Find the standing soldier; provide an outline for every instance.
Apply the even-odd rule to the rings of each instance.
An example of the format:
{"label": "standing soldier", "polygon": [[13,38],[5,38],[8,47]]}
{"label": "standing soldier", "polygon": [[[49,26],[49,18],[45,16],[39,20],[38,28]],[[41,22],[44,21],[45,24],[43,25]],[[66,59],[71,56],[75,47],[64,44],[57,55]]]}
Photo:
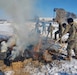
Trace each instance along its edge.
{"label": "standing soldier", "polygon": [[55,33],[55,40],[57,40],[57,34],[59,34],[59,38],[61,38],[62,31],[62,27],[63,28],[61,23],[59,22],[58,21],[59,27],[59,28]]}
{"label": "standing soldier", "polygon": [[[66,18],[66,11],[64,9],[60,8],[54,8],[54,13],[55,11],[56,15],[54,22],[55,20],[59,25],[59,30],[55,32],[55,38],[53,39],[57,40],[57,34],[59,34],[59,38],[61,38],[62,34],[63,31],[61,30],[63,29],[62,22],[65,22]],[[61,42],[61,41],[60,40],[60,42]]]}
{"label": "standing soldier", "polygon": [[35,29],[38,34],[39,32],[39,22],[37,21],[35,25]]}
{"label": "standing soldier", "polygon": [[[62,35],[60,39],[61,40],[63,35],[66,35],[64,34],[69,33],[69,30],[71,26],[69,24],[65,25],[63,24],[62,26],[65,28],[61,30],[63,30]],[[66,41],[65,41],[66,43],[68,42]]]}
{"label": "standing soldier", "polygon": [[62,38],[61,38],[65,29],[66,29],[66,23],[62,23],[62,27],[59,33],[60,34],[60,38],[59,42],[62,43]]}
{"label": "standing soldier", "polygon": [[42,26],[42,34],[45,33],[46,35],[46,25],[43,19]]}
{"label": "standing soldier", "polygon": [[[71,60],[71,50],[74,49],[74,51],[76,59],[77,59],[77,27],[75,23],[74,23],[72,18],[68,18],[67,21],[70,26],[69,31],[69,37],[67,41],[68,42],[67,51],[67,58],[66,56],[65,60]],[[68,30],[67,29],[67,31],[68,31]]]}
{"label": "standing soldier", "polygon": [[50,32],[51,40],[52,38],[52,33],[54,29],[54,28],[50,22],[47,32],[48,30],[47,38]]}

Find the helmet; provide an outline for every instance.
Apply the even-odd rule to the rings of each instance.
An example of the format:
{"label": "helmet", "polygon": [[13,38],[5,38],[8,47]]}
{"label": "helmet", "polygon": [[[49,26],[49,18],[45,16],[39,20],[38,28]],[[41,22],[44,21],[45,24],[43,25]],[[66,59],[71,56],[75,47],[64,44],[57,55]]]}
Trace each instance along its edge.
{"label": "helmet", "polygon": [[73,19],[72,18],[68,18],[67,21],[68,23],[72,23],[73,21]]}
{"label": "helmet", "polygon": [[66,23],[63,23],[62,25],[65,29],[66,27]]}

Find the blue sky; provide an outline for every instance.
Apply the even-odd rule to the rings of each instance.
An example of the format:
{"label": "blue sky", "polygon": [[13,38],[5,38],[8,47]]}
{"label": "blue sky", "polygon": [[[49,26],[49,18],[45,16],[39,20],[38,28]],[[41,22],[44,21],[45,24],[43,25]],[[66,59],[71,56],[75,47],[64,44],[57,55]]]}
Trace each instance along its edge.
{"label": "blue sky", "polygon": [[[56,8],[63,8],[67,11],[72,12],[76,14],[77,14],[77,0],[37,0],[36,5],[35,3],[35,8],[38,13],[35,14],[38,15],[41,17],[53,17],[54,15],[53,9]],[[1,9],[0,10],[0,18],[3,18],[8,19],[9,18],[6,13],[6,12]]]}
{"label": "blue sky", "polygon": [[77,0],[38,0],[36,7],[39,11],[41,11],[40,17],[41,16],[50,17],[54,15],[53,10],[55,8],[64,8],[66,11],[73,12],[76,14],[77,14]]}

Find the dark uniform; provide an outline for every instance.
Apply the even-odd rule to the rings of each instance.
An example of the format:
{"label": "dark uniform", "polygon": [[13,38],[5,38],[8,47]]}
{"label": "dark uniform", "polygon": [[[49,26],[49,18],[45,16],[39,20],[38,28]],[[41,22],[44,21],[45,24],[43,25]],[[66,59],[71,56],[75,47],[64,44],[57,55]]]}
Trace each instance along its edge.
{"label": "dark uniform", "polygon": [[62,24],[59,23],[59,28],[55,33],[55,38],[53,39],[57,40],[57,34],[59,34],[59,38],[61,38],[63,30]]}

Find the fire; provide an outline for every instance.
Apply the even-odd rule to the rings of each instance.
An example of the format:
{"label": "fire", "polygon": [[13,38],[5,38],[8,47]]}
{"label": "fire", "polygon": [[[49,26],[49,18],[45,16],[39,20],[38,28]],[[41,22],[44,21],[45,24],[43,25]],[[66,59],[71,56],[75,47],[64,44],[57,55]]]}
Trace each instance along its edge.
{"label": "fire", "polygon": [[40,46],[39,44],[36,44],[34,47],[33,51],[35,52],[39,52]]}
{"label": "fire", "polygon": [[38,59],[41,46],[42,46],[41,42],[41,38],[38,43],[34,46],[33,53],[34,51],[33,57],[36,59]]}
{"label": "fire", "polygon": [[40,52],[40,49],[42,45],[41,37],[39,40],[39,41],[34,47],[33,51],[36,52]]}

